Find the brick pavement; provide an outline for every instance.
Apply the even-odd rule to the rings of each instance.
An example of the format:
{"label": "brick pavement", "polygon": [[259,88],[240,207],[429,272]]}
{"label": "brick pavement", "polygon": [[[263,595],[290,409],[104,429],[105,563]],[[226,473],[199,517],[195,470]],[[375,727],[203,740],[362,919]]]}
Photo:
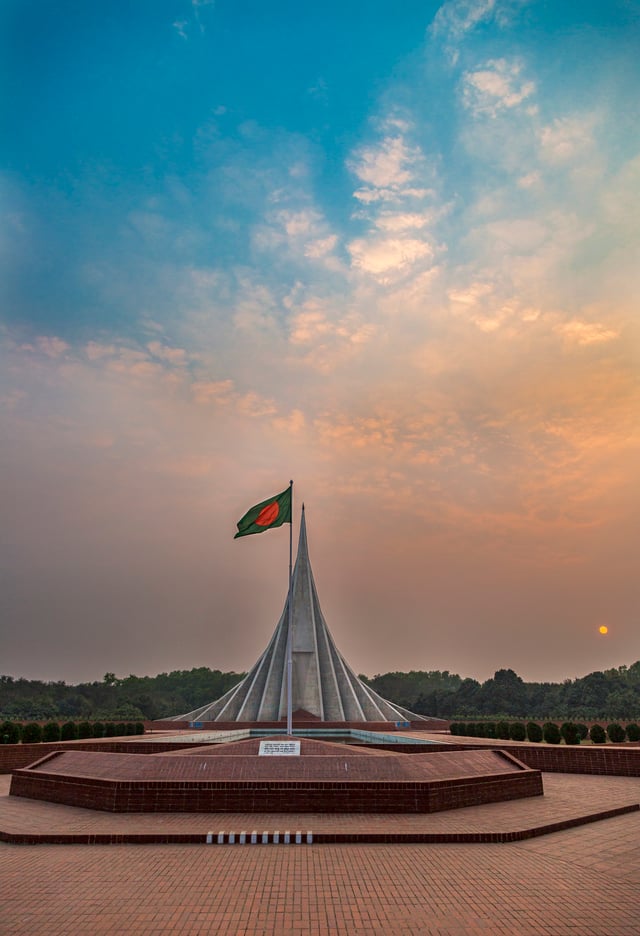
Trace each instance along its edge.
{"label": "brick pavement", "polygon": [[312,813],[302,816],[285,813],[264,814],[246,813],[200,814],[189,813],[125,814],[110,813],[8,796],[9,777],[0,777],[0,833],[41,835],[74,834],[79,836],[145,834],[160,833],[164,836],[224,831],[281,830],[360,834],[366,831],[409,835],[417,832],[434,835],[481,835],[485,833],[511,833],[557,825],[562,822],[583,820],[606,809],[637,808],[640,801],[640,781],[635,778],[545,774],[544,779],[544,796],[471,807],[432,814],[340,814]]}
{"label": "brick pavement", "polygon": [[[7,936],[84,936],[88,934],[220,934],[224,936],[284,936],[288,934],[381,934],[413,936],[639,936],[640,812],[521,842],[502,844],[355,845],[47,845],[27,846],[0,844],[0,934]],[[545,774],[545,797],[476,807],[427,816],[317,816],[331,828],[347,826],[356,833],[363,822],[438,824],[439,828],[497,829],[584,814],[607,806],[639,803],[640,782],[634,778]],[[211,825],[211,817],[187,815],[120,816],[7,797],[9,778],[0,778],[0,828],[113,829],[118,822],[136,830],[159,821],[180,830]],[[226,828],[253,828],[239,816],[225,816]],[[283,830],[283,816],[262,817],[264,829],[273,818]]]}
{"label": "brick pavement", "polygon": [[640,882],[640,813],[636,813],[527,842],[503,845],[297,846],[33,846],[0,845],[0,932],[5,936],[86,936],[90,934],[219,934],[223,936],[284,936],[288,934],[384,934],[390,936],[624,936],[638,935],[638,886]]}

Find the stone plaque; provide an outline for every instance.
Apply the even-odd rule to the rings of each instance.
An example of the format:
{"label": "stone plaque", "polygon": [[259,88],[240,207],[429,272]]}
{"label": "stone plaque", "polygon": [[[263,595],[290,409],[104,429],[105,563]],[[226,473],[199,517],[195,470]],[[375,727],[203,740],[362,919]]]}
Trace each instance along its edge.
{"label": "stone plaque", "polygon": [[300,740],[277,741],[271,740],[261,740],[259,748],[259,756],[300,756]]}

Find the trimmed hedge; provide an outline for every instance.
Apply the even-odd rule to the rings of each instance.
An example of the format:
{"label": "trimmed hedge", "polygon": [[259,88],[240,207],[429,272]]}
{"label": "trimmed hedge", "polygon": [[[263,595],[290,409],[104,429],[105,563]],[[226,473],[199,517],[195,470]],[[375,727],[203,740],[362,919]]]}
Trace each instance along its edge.
{"label": "trimmed hedge", "polygon": [[591,741],[595,744],[604,744],[606,741],[606,734],[604,729],[599,724],[594,724],[590,729],[589,734]]}
{"label": "trimmed hedge", "polygon": [[44,742],[55,742],[60,741],[61,732],[60,729],[60,725],[56,722],[49,722],[44,725],[42,738]]}
{"label": "trimmed hedge", "polygon": [[21,736],[21,725],[15,722],[9,721],[5,721],[0,726],[0,743],[7,744],[16,744],[20,742]]}
{"label": "trimmed hedge", "polygon": [[543,732],[541,726],[535,722],[529,721],[526,726],[527,740],[533,743],[540,743],[543,738]]}
{"label": "trimmed hedge", "polygon": [[556,724],[552,722],[548,722],[543,725],[543,738],[546,743],[555,744],[559,744],[561,740],[561,735],[560,730]]}
{"label": "trimmed hedge", "polygon": [[515,722],[510,724],[509,728],[510,730],[510,739],[514,741],[526,741],[526,729],[524,723],[520,722]]}
{"label": "trimmed hedge", "polygon": [[624,727],[617,723],[612,723],[607,726],[607,735],[612,743],[621,743],[625,741],[626,735],[627,733]]}
{"label": "trimmed hedge", "polygon": [[61,730],[61,741],[77,740],[78,736],[78,731],[77,726],[75,722],[67,722],[62,725]]}
{"label": "trimmed hedge", "polygon": [[640,726],[635,723],[631,723],[626,726],[626,731],[629,741],[635,742],[640,741]]}
{"label": "trimmed hedge", "polygon": [[575,745],[580,744],[581,739],[578,727],[575,723],[569,722],[564,722],[559,730],[566,745]]}
{"label": "trimmed hedge", "polygon": [[23,743],[41,743],[43,734],[42,729],[39,723],[32,722],[23,726],[22,731],[22,739]]}

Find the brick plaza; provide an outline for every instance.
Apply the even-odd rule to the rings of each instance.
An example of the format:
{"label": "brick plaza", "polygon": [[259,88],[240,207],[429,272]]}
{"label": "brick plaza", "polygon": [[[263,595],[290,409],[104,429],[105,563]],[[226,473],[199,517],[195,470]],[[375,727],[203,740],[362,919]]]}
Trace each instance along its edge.
{"label": "brick plaza", "polygon": [[[19,845],[0,842],[0,933],[4,936],[82,936],[89,934],[278,934],[425,934],[429,936],[568,936],[636,936],[640,931],[640,782],[637,778],[544,774],[545,796],[534,800],[483,805],[426,816],[313,816],[263,815],[258,817],[239,814],[216,817],[215,829],[296,828],[347,832],[353,837],[364,830],[411,831],[419,827],[440,833],[539,830],[531,839],[493,844],[485,842],[370,844],[366,843],[278,845],[200,844]],[[41,834],[67,831],[82,841],[101,832],[123,835],[163,830],[174,834],[211,828],[210,815],[116,815],[8,797],[8,777],[0,779],[0,832]],[[607,807],[634,810],[605,820],[591,821]],[[544,828],[582,820],[582,825],[543,835]]]}

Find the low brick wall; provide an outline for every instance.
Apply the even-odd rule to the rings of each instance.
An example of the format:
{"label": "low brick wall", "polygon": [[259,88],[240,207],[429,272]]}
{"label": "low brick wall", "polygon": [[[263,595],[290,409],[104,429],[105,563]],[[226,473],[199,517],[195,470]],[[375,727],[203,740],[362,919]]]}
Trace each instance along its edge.
{"label": "low brick wall", "polygon": [[541,774],[536,771],[517,771],[492,777],[471,777],[431,782],[270,782],[214,781],[210,782],[118,781],[66,776],[21,770],[12,775],[11,795],[112,812],[162,812],[217,813],[221,812],[298,813],[334,812],[339,813],[428,813],[486,803],[543,795]]}
{"label": "low brick wall", "polygon": [[63,750],[80,750],[119,753],[146,754],[162,753],[195,747],[196,743],[192,742],[148,741],[136,741],[134,737],[114,740],[104,739],[74,741],[0,745],[0,774],[7,774],[29,765],[53,752]]}
{"label": "low brick wall", "polygon": [[[524,746],[499,745],[499,750],[506,750],[528,766],[544,772],[553,772],[640,777],[640,749],[636,747],[630,748],[610,746],[577,746],[533,744]],[[498,745],[491,745],[495,750]]]}

